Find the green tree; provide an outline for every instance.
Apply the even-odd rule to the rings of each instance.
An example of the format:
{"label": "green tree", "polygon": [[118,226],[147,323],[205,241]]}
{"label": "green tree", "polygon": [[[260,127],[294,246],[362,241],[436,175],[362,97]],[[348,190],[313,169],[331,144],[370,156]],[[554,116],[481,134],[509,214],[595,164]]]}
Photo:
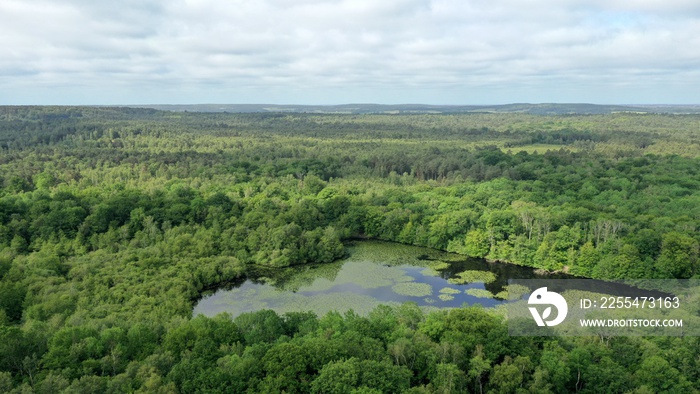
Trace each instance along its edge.
{"label": "green tree", "polygon": [[311,379],[311,370],[309,364],[310,359],[304,348],[294,344],[288,343],[282,343],[274,346],[266,353],[262,360],[263,367],[267,376],[261,384],[261,388],[268,392],[278,392],[299,393],[308,392]]}
{"label": "green tree", "polygon": [[643,360],[637,371],[633,374],[637,384],[646,386],[654,392],[661,393],[679,393],[692,392],[693,388],[691,383],[675,368],[669,365],[668,361],[659,356],[653,356]]}
{"label": "green tree", "polygon": [[242,334],[246,344],[254,344],[262,342],[272,342],[285,333],[284,322],[273,310],[263,310],[255,312],[244,313],[235,318],[234,321]]}
{"label": "green tree", "polygon": [[676,232],[671,232],[663,235],[660,255],[658,259],[657,266],[663,275],[674,278],[689,278],[694,275],[697,271],[699,249],[698,241],[684,234]]}
{"label": "green tree", "polygon": [[559,230],[548,233],[544,238],[535,255],[535,263],[539,266],[548,270],[561,270],[567,263],[571,264],[571,252],[577,248],[580,237],[580,232],[578,228],[570,228],[567,226],[562,226]]}
{"label": "green tree", "polygon": [[506,356],[501,364],[495,365],[489,380],[489,384],[490,388],[489,393],[497,393],[499,394],[514,393],[523,388],[526,377],[532,368],[532,364],[529,357],[517,356],[515,360],[508,356]]}
{"label": "green tree", "polygon": [[455,365],[450,363],[440,363],[436,365],[435,375],[431,380],[435,393],[448,394],[450,393],[465,392],[467,385],[467,375]]}
{"label": "green tree", "polygon": [[484,358],[482,345],[478,345],[475,351],[475,355],[471,358],[469,362],[468,377],[471,382],[473,382],[476,392],[483,394],[484,390],[485,377],[489,372],[491,368],[490,366],[490,362]]}
{"label": "green tree", "polygon": [[351,392],[352,389],[355,388],[360,380],[361,372],[357,367],[357,362],[354,358],[347,361],[337,361],[328,363],[319,371],[319,375],[311,384],[311,393],[343,394]]}
{"label": "green tree", "polygon": [[331,362],[322,368],[318,376],[311,384],[311,393],[349,393],[352,389],[364,387],[378,390],[382,392],[402,392],[410,387],[411,372],[405,368],[393,365],[389,363],[371,360],[360,360],[356,358],[351,358],[345,361]]}
{"label": "green tree", "polygon": [[466,235],[465,240],[465,252],[470,256],[483,258],[488,254],[490,246],[488,234],[484,230],[478,229],[469,231]]}
{"label": "green tree", "polygon": [[55,175],[48,171],[45,171],[38,174],[34,177],[34,183],[37,189],[42,190],[46,190],[50,188],[55,185],[57,181],[56,180]]}
{"label": "green tree", "polygon": [[540,366],[547,372],[548,380],[552,385],[554,392],[564,392],[568,391],[570,381],[572,377],[567,351],[555,342],[546,343],[540,359]]}
{"label": "green tree", "polygon": [[571,273],[575,275],[587,276],[591,276],[594,269],[600,261],[601,257],[600,254],[591,241],[587,241],[580,249],[576,261],[576,265],[572,268]]}
{"label": "green tree", "polygon": [[608,256],[602,259],[592,272],[596,278],[611,279],[619,279],[642,278],[650,274],[647,269],[637,250],[633,245],[626,244],[621,246],[619,252],[615,255]]}

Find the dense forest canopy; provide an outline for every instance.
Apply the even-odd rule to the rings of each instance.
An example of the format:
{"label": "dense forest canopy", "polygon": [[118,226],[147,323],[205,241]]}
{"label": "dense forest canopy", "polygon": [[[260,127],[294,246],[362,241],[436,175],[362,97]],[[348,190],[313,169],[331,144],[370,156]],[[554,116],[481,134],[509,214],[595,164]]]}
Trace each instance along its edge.
{"label": "dense forest canopy", "polygon": [[312,262],[330,262],[344,255],[343,240],[359,235],[602,279],[699,277],[700,115],[619,114],[550,116],[509,113],[390,115],[386,114],[216,113],[165,112],[152,109],[80,107],[0,107],[0,391],[71,392],[398,392],[689,392],[700,389],[697,338],[509,338],[502,317],[480,308],[465,308],[426,315],[412,306],[379,309],[368,316],[300,313],[278,316],[271,310],[231,317],[191,317],[192,304],[204,290],[240,277],[253,266],[284,267]]}

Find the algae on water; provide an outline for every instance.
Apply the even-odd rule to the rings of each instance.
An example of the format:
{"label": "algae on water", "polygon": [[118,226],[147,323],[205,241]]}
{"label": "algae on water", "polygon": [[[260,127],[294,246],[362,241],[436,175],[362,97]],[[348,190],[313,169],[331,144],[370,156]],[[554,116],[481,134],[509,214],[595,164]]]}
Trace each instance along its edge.
{"label": "algae on water", "polygon": [[474,270],[467,270],[457,274],[458,278],[453,278],[447,279],[449,283],[457,284],[461,284],[478,283],[479,282],[487,284],[492,283],[496,281],[496,275],[492,272],[488,271]]}
{"label": "algae on water", "polygon": [[401,295],[419,297],[424,297],[432,295],[432,289],[431,285],[423,283],[407,282],[402,283],[397,283],[396,285],[392,286],[392,290],[396,293]]}
{"label": "algae on water", "polygon": [[407,275],[403,272],[392,267],[388,267],[371,262],[348,262],[342,267],[333,280],[325,278],[319,278],[308,285],[299,287],[296,291],[305,292],[318,292],[327,291],[336,286],[346,284],[354,284],[369,289],[391,286],[397,283],[414,281],[413,277]]}
{"label": "algae on water", "polygon": [[517,284],[511,284],[509,285],[505,285],[503,290],[497,293],[494,297],[504,300],[515,300],[519,299],[524,295],[531,291],[525,286]]}
{"label": "algae on water", "polygon": [[471,288],[466,290],[465,289],[465,293],[472,296],[479,298],[494,298],[494,294],[489,291],[484,289]]}
{"label": "algae on water", "polygon": [[495,295],[483,289],[465,289],[469,283],[493,283],[497,277],[491,272],[474,269],[461,272],[449,281],[444,277],[461,263],[464,269],[473,265],[455,260],[453,255],[424,248],[373,241],[364,241],[348,247],[350,257],[328,264],[310,265],[286,268],[282,270],[259,270],[247,281],[232,289],[218,292],[201,300],[194,308],[193,315],[201,313],[212,316],[222,312],[228,312],[235,316],[241,313],[271,308],[279,313],[291,311],[311,311],[321,314],[334,310],[343,312],[351,309],[360,314],[365,314],[378,305],[396,305],[405,300],[415,301],[423,309],[439,309],[447,307],[465,294],[482,298],[496,297],[502,300],[525,294],[528,290],[520,286],[506,286]]}
{"label": "algae on water", "polygon": [[443,301],[449,301],[454,300],[454,296],[450,294],[445,294],[443,293],[438,295],[438,298]]}
{"label": "algae on water", "polygon": [[432,268],[428,267],[429,268],[426,268],[421,271],[421,275],[426,276],[438,277],[440,276],[440,272]]}

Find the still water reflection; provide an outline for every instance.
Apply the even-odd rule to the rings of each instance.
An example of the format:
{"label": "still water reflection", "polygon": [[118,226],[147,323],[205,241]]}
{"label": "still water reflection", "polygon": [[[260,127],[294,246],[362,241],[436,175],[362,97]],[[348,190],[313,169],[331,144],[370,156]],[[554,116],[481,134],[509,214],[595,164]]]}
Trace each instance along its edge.
{"label": "still water reflection", "polygon": [[[195,306],[193,315],[201,314],[212,316],[224,312],[237,316],[242,313],[265,309],[272,309],[279,313],[294,311],[313,311],[321,315],[332,310],[343,312],[351,309],[360,314],[366,314],[380,304],[397,305],[404,302],[414,302],[424,309],[449,308],[477,304],[489,307],[503,303],[509,289],[507,283],[510,278],[525,279],[541,277],[531,268],[491,262],[424,248],[377,241],[359,241],[347,247],[349,257],[334,263],[255,272],[245,279],[204,296]],[[550,278],[563,278],[565,275],[549,275]]]}

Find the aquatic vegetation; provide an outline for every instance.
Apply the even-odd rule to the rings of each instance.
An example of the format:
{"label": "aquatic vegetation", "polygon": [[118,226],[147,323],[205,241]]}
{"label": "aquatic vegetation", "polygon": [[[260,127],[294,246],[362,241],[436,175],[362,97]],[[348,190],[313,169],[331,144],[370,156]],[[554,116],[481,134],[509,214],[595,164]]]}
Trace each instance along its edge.
{"label": "aquatic vegetation", "polygon": [[280,314],[295,311],[312,311],[319,315],[323,315],[331,311],[345,312],[351,309],[362,315],[368,314],[370,310],[381,304],[388,305],[397,305],[401,303],[381,301],[369,295],[346,292],[307,295],[280,290],[268,285],[247,288],[233,289],[232,291],[213,296],[206,308],[200,307],[201,303],[193,310],[193,315],[202,314],[212,316],[222,312],[228,312],[234,317],[246,312],[250,312],[265,309],[270,309]]}
{"label": "aquatic vegetation", "polygon": [[[132,109],[5,107],[0,108],[0,183],[0,354],[0,387],[19,392],[55,386],[72,391],[138,390],[161,385],[165,391],[191,392],[203,384],[239,392],[332,391],[310,385],[324,366],[316,362],[289,376],[269,363],[298,345],[309,351],[325,344],[314,329],[314,321],[250,326],[246,333],[227,318],[194,318],[191,307],[203,292],[231,284],[241,289],[227,297],[202,297],[193,314],[261,310],[367,310],[377,303],[410,300],[432,308],[477,302],[493,305],[501,301],[437,292],[441,288],[485,287],[449,284],[446,277],[465,270],[490,270],[512,277],[533,277],[532,269],[500,264],[417,247],[373,241],[342,245],[349,235],[363,232],[369,236],[531,264],[549,271],[562,270],[564,261],[576,275],[606,277],[687,277],[697,273],[694,261],[699,246],[695,223],[700,199],[698,184],[697,116],[654,115],[566,116],[462,114],[425,116],[274,114],[200,114]],[[507,391],[514,366],[521,368],[519,389],[535,391],[550,383],[553,393],[575,388],[603,392],[613,378],[622,376],[619,391],[688,392],[699,388],[695,341],[636,338],[609,348],[566,337],[544,347],[541,339],[521,337],[516,343],[487,332],[503,333],[505,326],[488,311],[468,311],[471,325],[452,324],[456,315],[437,314],[428,322],[446,335],[416,337],[421,360],[396,362],[401,341],[390,351],[391,340],[405,337],[407,326],[399,319],[374,318],[382,332],[364,332],[358,319],[327,319],[337,343],[366,349],[351,355],[385,361],[388,368],[415,369],[411,382],[438,390],[450,384],[457,393],[483,385],[486,391]],[[585,368],[577,385],[575,372],[547,374],[580,344],[591,362],[620,354],[596,369]],[[392,285],[411,282],[432,284],[433,296],[411,297],[392,292]],[[431,356],[452,339],[468,345],[467,353],[451,358]],[[338,371],[350,353],[329,347],[326,376]],[[311,263],[331,263],[348,255],[347,263],[366,266],[316,270]],[[484,363],[469,363],[475,343],[485,344]],[[505,298],[517,297],[518,291],[502,290],[500,280],[486,287]],[[528,142],[546,142],[533,155]],[[382,382],[404,374],[391,373],[376,379]],[[420,315],[406,312],[407,321],[420,321]],[[260,311],[260,321],[268,321],[269,311]],[[649,262],[630,267],[627,260]],[[469,278],[455,275],[456,280],[469,284]],[[436,276],[421,277],[424,268]],[[405,392],[407,387],[379,391]],[[438,261],[451,264],[440,270]],[[523,316],[533,322],[526,307]]]}
{"label": "aquatic vegetation", "polygon": [[466,292],[464,293],[478,298],[494,298],[494,294],[489,291],[484,289],[471,288],[464,291]]}
{"label": "aquatic vegetation", "polygon": [[454,300],[454,296],[449,294],[444,294],[444,293],[438,295],[438,298],[443,301],[449,301]]}
{"label": "aquatic vegetation", "polygon": [[323,278],[331,282],[335,281],[338,274],[346,261],[341,260],[332,263],[324,264],[316,264],[307,266],[293,267],[287,269],[280,273],[280,277],[274,285],[284,290],[296,292],[302,288],[312,286],[316,280]]}
{"label": "aquatic vegetation", "polygon": [[422,270],[421,273],[424,276],[428,276],[439,277],[441,273],[432,268],[426,268]]}
{"label": "aquatic vegetation", "polygon": [[452,278],[448,279],[448,283],[459,284],[464,284],[481,282],[486,284],[494,282],[496,279],[496,275],[492,272],[488,271],[474,270],[467,270],[457,274],[458,278]]}
{"label": "aquatic vegetation", "polygon": [[509,285],[505,285],[503,290],[495,294],[495,298],[506,300],[515,300],[520,298],[531,291],[528,288],[522,285],[516,284],[511,284]]}
{"label": "aquatic vegetation", "polygon": [[193,316],[200,314],[210,316],[214,316],[223,312],[230,313],[234,317],[242,313],[270,308],[268,301],[270,297],[266,297],[267,294],[274,294],[274,287],[267,285],[257,285],[245,283],[242,287],[222,292],[217,293],[199,302],[195,307],[193,311]]}
{"label": "aquatic vegetation", "polygon": [[347,261],[342,267],[333,280],[325,278],[318,278],[309,285],[299,287],[297,291],[304,292],[321,292],[329,290],[335,286],[346,284],[354,284],[362,287],[368,289],[392,286],[397,283],[414,281],[413,277],[407,275],[401,271],[394,268],[385,266],[372,262]]}
{"label": "aquatic vegetation", "polygon": [[432,289],[431,285],[423,283],[407,282],[399,283],[393,286],[392,285],[392,290],[396,293],[401,295],[419,297],[423,297],[427,296],[432,295]]}
{"label": "aquatic vegetation", "polygon": [[383,264],[392,266],[401,265],[427,266],[429,262],[421,259],[424,256],[435,260],[446,253],[432,249],[414,246],[378,241],[364,241],[347,248],[351,256],[347,261],[365,261],[380,262]]}
{"label": "aquatic vegetation", "polygon": [[[434,251],[421,248],[375,241],[362,241],[348,247],[349,257],[329,264],[296,266],[282,270],[260,269],[251,277],[255,278],[226,291],[218,292],[198,303],[193,312],[194,315],[201,314],[212,316],[225,311],[234,315],[264,309],[271,309],[278,313],[294,311],[311,311],[321,315],[333,310],[343,312],[353,309],[357,314],[364,314],[379,304],[396,304],[409,299],[415,300],[422,308],[444,308],[445,303],[456,299],[465,290],[452,285],[442,278],[446,271],[438,271],[451,267],[444,252]],[[496,278],[491,272],[472,270],[459,273],[450,283],[489,282]],[[494,297],[488,291],[471,289],[466,293],[481,298]],[[507,287],[497,295],[507,298]],[[511,287],[522,293],[526,288]],[[388,263],[384,258],[395,259]]]}

